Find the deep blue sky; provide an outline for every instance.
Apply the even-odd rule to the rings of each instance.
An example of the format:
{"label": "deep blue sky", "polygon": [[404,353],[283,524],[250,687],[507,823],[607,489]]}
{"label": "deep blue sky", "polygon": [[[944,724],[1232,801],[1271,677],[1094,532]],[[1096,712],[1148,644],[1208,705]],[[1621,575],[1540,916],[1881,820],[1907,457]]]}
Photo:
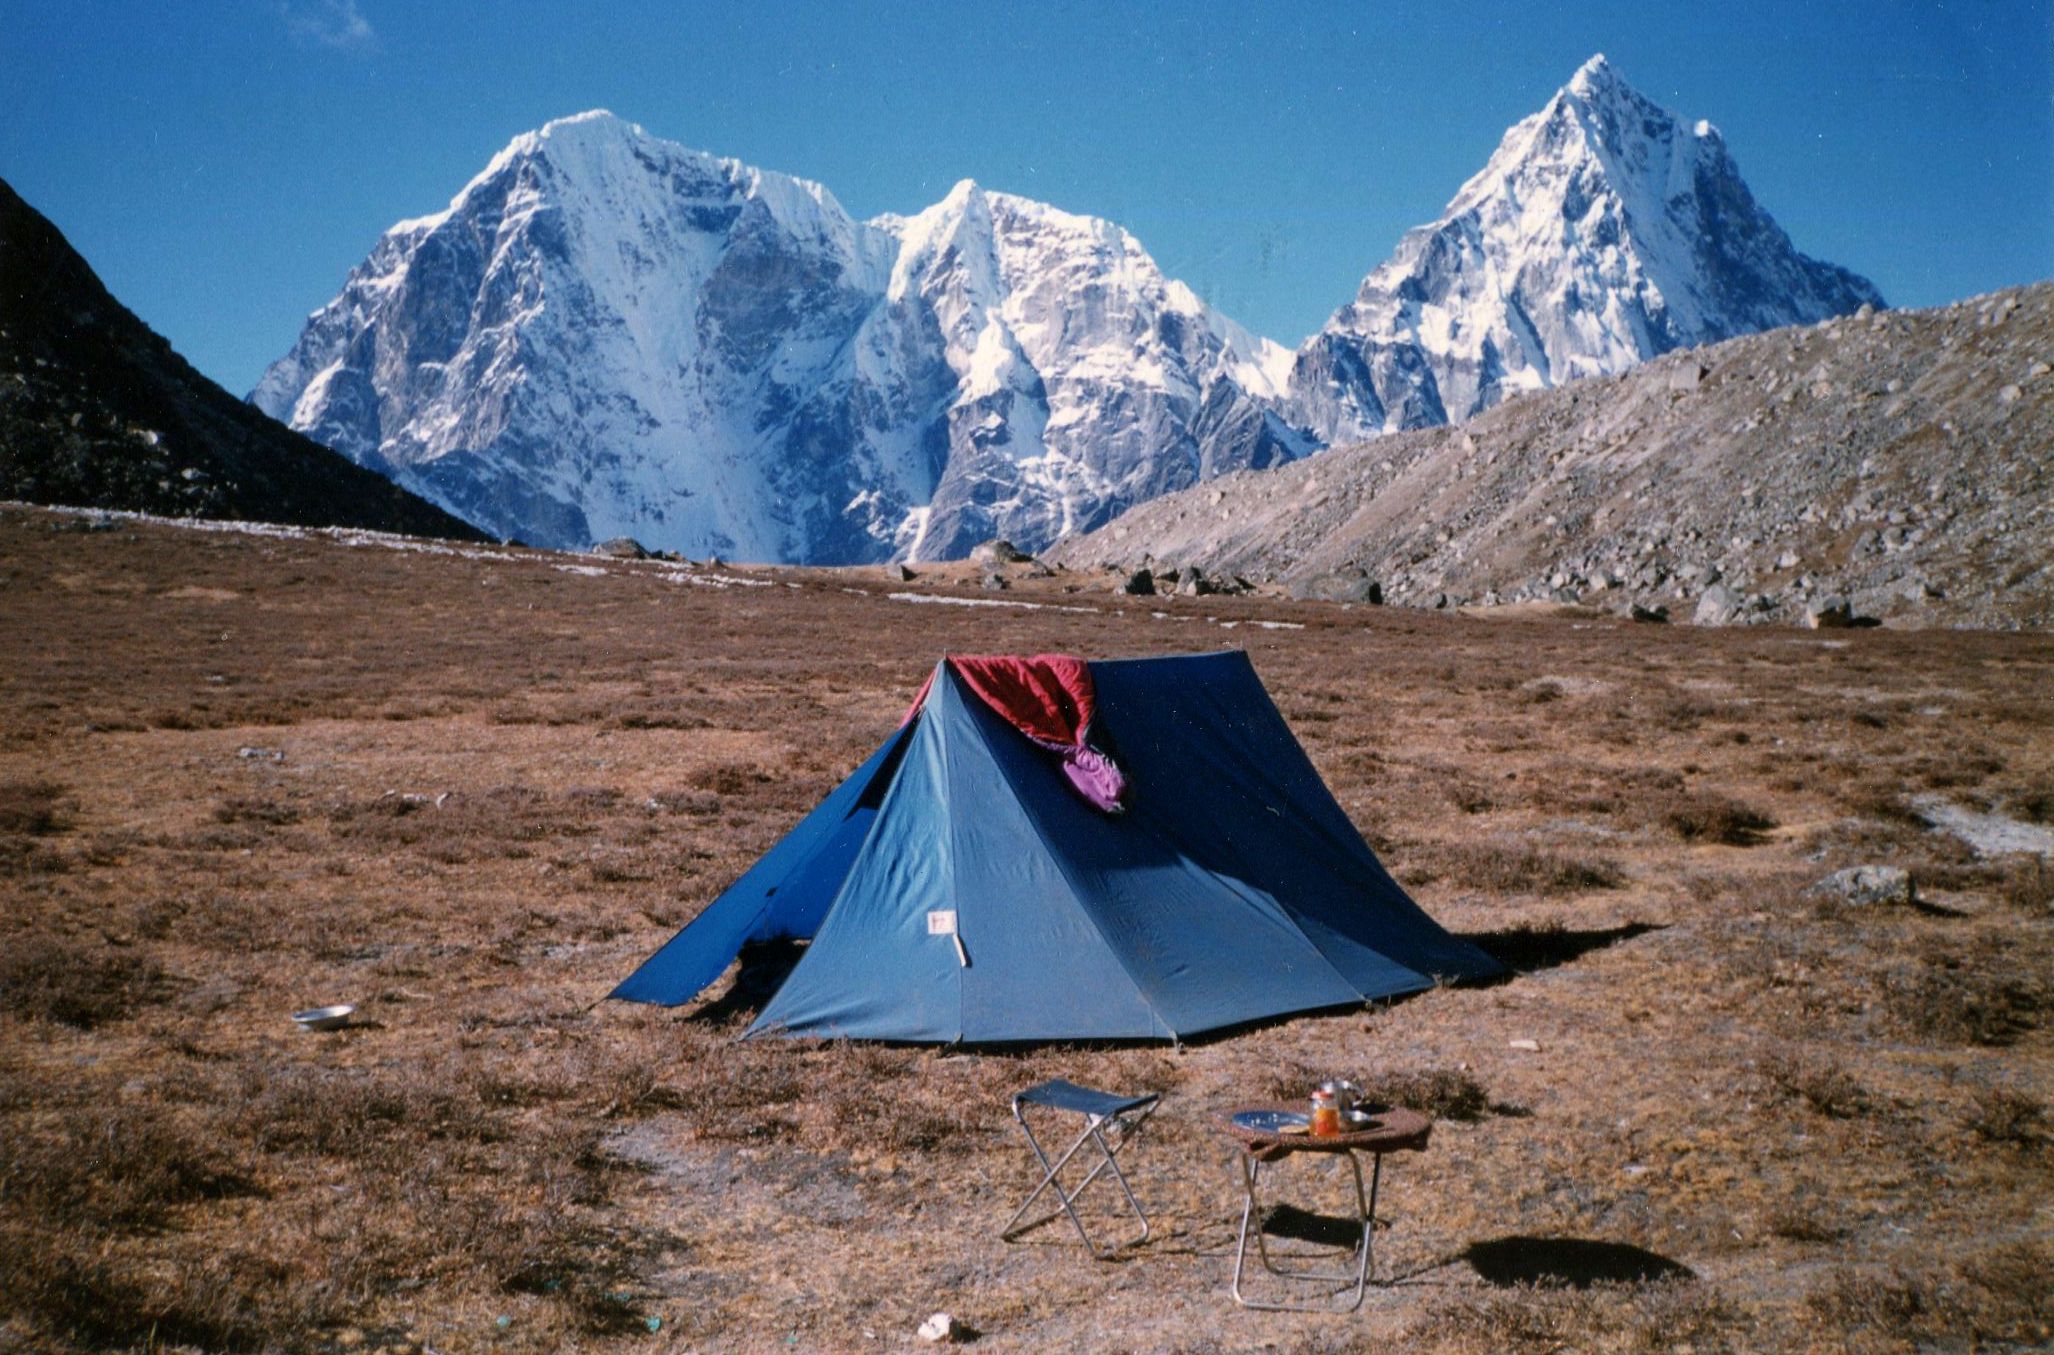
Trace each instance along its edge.
{"label": "deep blue sky", "polygon": [[0,174],[70,236],[116,294],[210,375],[242,394],[392,221],[438,209],[511,137],[558,115],[604,106],[672,140],[825,182],[855,215],[918,210],[963,176],[1127,225],[1166,269],[1251,328],[1291,345],[1325,321],[1409,226],[1431,219],[1514,121],[1537,108],[1596,50],[1658,103],[1719,124],[1755,193],[1805,251],[1867,273],[1895,305],[1924,305],[2054,275],[2054,7],[2036,0],[1746,0],[1545,4],[1529,0],[1386,3],[1055,3],[999,8],[967,0],[842,4],[755,0],[730,5],[419,0],[0,0]]}

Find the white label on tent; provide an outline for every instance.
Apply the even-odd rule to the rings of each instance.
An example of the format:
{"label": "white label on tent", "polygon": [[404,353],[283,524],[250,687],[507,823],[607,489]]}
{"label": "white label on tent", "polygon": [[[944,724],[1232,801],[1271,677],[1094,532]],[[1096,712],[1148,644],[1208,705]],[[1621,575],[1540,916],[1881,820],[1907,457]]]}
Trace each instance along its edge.
{"label": "white label on tent", "polygon": [[927,912],[927,934],[932,935],[955,935],[957,931],[957,914],[955,910],[936,910]]}

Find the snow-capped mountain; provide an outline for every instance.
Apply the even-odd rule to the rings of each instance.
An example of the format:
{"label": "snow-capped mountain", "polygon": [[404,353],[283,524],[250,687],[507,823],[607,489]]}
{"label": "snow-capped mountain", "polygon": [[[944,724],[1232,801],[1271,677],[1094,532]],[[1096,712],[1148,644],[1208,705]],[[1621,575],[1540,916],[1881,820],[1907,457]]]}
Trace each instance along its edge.
{"label": "snow-capped mountain", "polygon": [[1300,349],[1290,384],[1294,412],[1327,442],[1466,419],[1510,395],[1592,375],[1613,374],[1672,349],[1846,313],[1883,299],[1865,278],[1801,254],[1750,194],[1718,131],[1707,121],[1687,124],[1633,90],[1601,56],[1592,57],[1542,109],[1511,128],[1483,170],[1461,187],[1438,220],[1405,233],[1392,257],[1367,276],[1357,297]]}
{"label": "snow-capped mountain", "polygon": [[806,564],[956,557],[995,535],[1034,551],[1151,498],[1230,470],[1279,464],[1342,441],[1466,418],[1512,393],[1626,368],[1671,349],[1881,304],[1866,280],[1800,254],[1749,193],[1715,129],[1681,121],[1634,92],[1597,56],[1537,113],[1516,125],[1438,221],[1411,231],[1328,326],[1292,353],[1213,312],[1117,225],[963,182],[925,212],[856,222],[824,187],[685,148],[602,112],[564,119],[517,138],[439,214],[395,225],[251,395],[257,406],[490,531],[566,548],[621,534],[688,553]]}
{"label": "snow-capped mountain", "polygon": [[693,553],[811,563],[954,556],[997,534],[1031,549],[1215,471],[1270,463],[1314,448],[1275,417],[1291,355],[1211,312],[1116,226],[963,183],[925,213],[859,224],[821,186],[686,149],[605,113],[585,113],[515,139],[441,214],[395,225],[252,394],[258,406],[491,531],[570,548],[618,534]]}
{"label": "snow-capped mountain", "polygon": [[1138,242],[1121,227],[963,181],[941,202],[914,217],[874,222],[901,242],[887,301],[934,325],[955,383],[946,413],[946,461],[908,549],[915,558],[947,558],[998,535],[1035,550],[1064,534],[1091,529],[1131,505],[1224,471],[1269,465],[1317,449],[1276,414],[1292,355],[1210,310],[1182,283],[1165,278]]}

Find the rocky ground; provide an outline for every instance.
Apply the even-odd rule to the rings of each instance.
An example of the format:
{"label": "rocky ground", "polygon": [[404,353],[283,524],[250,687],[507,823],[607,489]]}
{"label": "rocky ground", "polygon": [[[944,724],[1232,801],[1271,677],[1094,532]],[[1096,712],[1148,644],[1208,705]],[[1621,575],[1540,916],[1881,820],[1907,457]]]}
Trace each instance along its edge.
{"label": "rocky ground", "polygon": [[[0,1351],[916,1351],[918,1324],[945,1309],[988,1351],[1869,1351],[2042,1349],[2054,1334],[2049,1102],[2054,1099],[2053,638],[2035,634],[1669,628],[1503,607],[1475,617],[1264,596],[1114,596],[1109,578],[1014,560],[930,570],[775,571],[283,529],[189,525],[0,510]],[[1352,820],[1433,915],[1507,961],[1511,977],[1171,1047],[950,1051],[734,1039],[761,994],[745,982],[677,1012],[594,1004],[881,742],[944,650],[1140,654],[1243,646]],[[1340,1073],[1437,1117],[1429,1150],[1392,1162],[1376,1253],[1385,1285],[1341,1319],[1244,1312],[1227,1295],[1239,1206],[1214,1112]],[[1165,1107],[1127,1158],[1156,1235],[1112,1264],[1090,1262],[1059,1227],[1007,1246],[994,1233],[1034,1178],[1006,1097],[1048,1076],[1165,1092]],[[1273,1242],[1298,1251],[1332,1236],[1340,1182],[1309,1171],[1286,1180],[1303,1212],[1272,1217]],[[290,1012],[342,1000],[362,1009],[339,1033],[299,1034]]]}
{"label": "rocky ground", "polygon": [[1670,354],[1630,373],[1512,400],[1461,426],[1395,435],[1266,471],[1235,474],[1137,507],[1097,532],[1062,543],[1047,555],[1074,568],[1198,567],[1281,584],[1300,595],[1432,607],[1552,601],[1715,624],[1870,618],[1892,625],[2037,627],[2054,621],[2054,283],[2037,284],[1922,312],[1876,311]]}

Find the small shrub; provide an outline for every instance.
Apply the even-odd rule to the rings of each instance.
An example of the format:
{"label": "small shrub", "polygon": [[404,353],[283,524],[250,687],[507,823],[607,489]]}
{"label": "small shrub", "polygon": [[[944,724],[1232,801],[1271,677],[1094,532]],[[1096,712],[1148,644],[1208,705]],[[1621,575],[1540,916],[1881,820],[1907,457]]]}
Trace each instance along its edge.
{"label": "small shrub", "polygon": [[1988,1141],[2026,1147],[2036,1146],[2045,1139],[2046,1105],[2030,1095],[2003,1088],[1990,1088],[1978,1091],[1966,1122],[1969,1128]]}
{"label": "small shrub", "polygon": [[2041,917],[2054,916],[2054,870],[2049,870],[2043,860],[2035,855],[2028,855],[2015,863],[2007,870],[1998,885],[1998,895],[2007,905],[2027,914]]}
{"label": "small shrub", "polygon": [[1912,974],[1894,974],[1885,985],[1889,1006],[1899,1021],[1917,1034],[1949,1042],[1998,1047],[2012,1044],[2020,1035],[2035,1028],[2047,997],[2040,981],[2004,958],[1986,953],[1965,957],[1938,953]]}
{"label": "small shrub", "polygon": [[720,763],[697,769],[685,778],[692,786],[718,795],[727,796],[740,794],[772,779],[760,769],[752,765],[735,763]]}
{"label": "small shrub", "polygon": [[1842,1230],[1820,1213],[1816,1204],[1806,1207],[1793,1203],[1773,1210],[1765,1219],[1765,1225],[1771,1235],[1791,1241],[1814,1243],[1829,1243],[1839,1240]]}
{"label": "small shrub", "polygon": [[1491,1101],[1483,1086],[1466,1071],[1447,1067],[1376,1074],[1363,1084],[1363,1097],[1373,1103],[1400,1106],[1418,1110],[1438,1119],[1472,1122],[1482,1119],[1491,1109]]}
{"label": "small shrub", "polygon": [[108,947],[86,947],[58,939],[36,938],[0,946],[0,1009],[22,1017],[86,1029],[128,1016],[140,1006],[159,997],[167,981],[163,971],[147,958]]}
{"label": "small shrub", "polygon": [[1455,886],[1505,893],[1528,893],[1551,895],[1618,887],[1626,877],[1617,864],[1605,858],[1574,856],[1525,844],[1513,845],[1489,842],[1467,842],[1422,848],[1407,859],[1402,873],[1408,883],[1419,884],[1443,878]]}
{"label": "small shrub", "polygon": [[1921,1344],[1924,1338],[1953,1324],[1959,1315],[1935,1276],[1896,1269],[1883,1273],[1842,1269],[1835,1272],[1822,1288],[1807,1295],[1807,1305],[1818,1318],[1842,1329],[1866,1331],[1910,1345]]}
{"label": "small shrub", "polygon": [[214,819],[222,824],[255,823],[282,826],[298,822],[301,816],[298,809],[290,805],[265,799],[249,797],[233,797],[217,804],[213,812]]}
{"label": "small shrub", "polygon": [[2019,795],[2012,801],[2009,807],[2016,815],[2032,823],[2041,824],[2054,823],[2054,786],[2044,786],[2031,787]]}
{"label": "small shrub", "polygon": [[0,1197],[31,1213],[44,1225],[104,1229],[142,1229],[160,1225],[171,1208],[201,1200],[252,1192],[247,1176],[221,1154],[215,1142],[158,1109],[117,1102],[65,1108],[46,1124],[0,1135]]}
{"label": "small shrub", "polygon": [[63,787],[52,781],[36,780],[0,782],[0,833],[44,835],[62,831],[69,826]]}
{"label": "small shrub", "polygon": [[[1439,1119],[1473,1122],[1482,1119],[1493,1107],[1484,1087],[1466,1071],[1446,1068],[1400,1070],[1364,1075],[1358,1079],[1363,1100],[1368,1104],[1412,1108]],[[1294,1103],[1303,1101],[1315,1085],[1333,1075],[1292,1061],[1276,1068],[1262,1088],[1263,1099]]]}
{"label": "small shrub", "polygon": [[1844,790],[1840,798],[1849,810],[1857,815],[1886,822],[1924,828],[1927,824],[1925,818],[1903,793],[1902,788],[1895,782],[1856,782]]}
{"label": "small shrub", "polygon": [[1971,1327],[1982,1340],[2043,1344],[2048,1340],[2050,1323],[2054,1323],[2054,1289],[2046,1282],[2054,1272],[2054,1245],[2042,1240],[2011,1243],[1968,1258],[1957,1269],[1969,1302]]}
{"label": "small shrub", "polygon": [[1591,1348],[1593,1335],[1603,1322],[1603,1311],[1595,1296],[1587,1292],[1520,1288],[1501,1293],[1457,1297],[1438,1304],[1406,1333],[1408,1343],[1422,1348],[1488,1352],[1559,1351]]}
{"label": "small shrub", "polygon": [[1650,806],[1654,821],[1681,840],[1725,845],[1750,846],[1762,842],[1764,833],[1776,827],[1776,821],[1770,816],[1729,797],[1714,794],[1680,792],[1655,799]]}
{"label": "small shrub", "polygon": [[1832,1059],[1813,1059],[1780,1054],[1763,1059],[1761,1070],[1771,1089],[1782,1099],[1800,1101],[1819,1114],[1832,1118],[1852,1118],[1866,1112],[1869,1107],[1867,1095],[1859,1083]]}

